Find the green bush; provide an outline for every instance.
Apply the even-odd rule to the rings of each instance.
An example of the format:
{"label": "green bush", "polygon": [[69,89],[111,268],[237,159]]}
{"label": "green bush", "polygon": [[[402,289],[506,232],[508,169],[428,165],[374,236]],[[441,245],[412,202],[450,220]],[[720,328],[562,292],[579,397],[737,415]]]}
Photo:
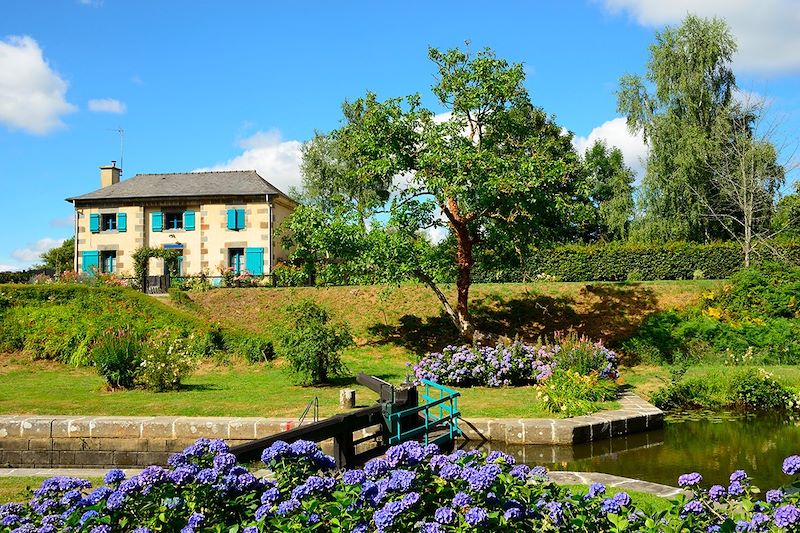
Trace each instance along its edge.
{"label": "green bush", "polygon": [[241,338],[236,348],[236,353],[240,355],[250,363],[258,363],[267,362],[273,360],[275,356],[275,351],[272,342],[261,337],[253,335]]}
{"label": "green bush", "polygon": [[728,403],[739,408],[754,409],[784,409],[791,404],[794,395],[782,385],[773,379],[772,375],[761,369],[751,368],[734,376],[729,386],[728,393]]}
{"label": "green bush", "polygon": [[557,370],[539,388],[538,396],[542,399],[549,410],[554,413],[559,413],[565,416],[578,416],[599,410],[597,403],[617,399],[617,385],[613,380],[599,379],[598,374],[586,375],[570,370]]}
{"label": "green bush", "polygon": [[616,358],[615,353],[604,346],[599,342],[594,342],[587,337],[573,332],[555,334],[553,344],[559,348],[555,356],[556,367],[565,370],[575,370],[581,375],[588,375],[596,372],[606,378],[608,372],[613,370],[612,380],[616,378]]}
{"label": "green bush", "polygon": [[138,383],[147,389],[159,392],[179,389],[183,380],[194,370],[197,362],[197,357],[191,350],[189,342],[181,333],[168,329],[164,329],[156,333],[149,338],[141,361],[137,379]]}
{"label": "green bush", "polygon": [[311,385],[326,383],[332,376],[345,374],[347,369],[340,357],[342,350],[353,343],[349,326],[345,323],[330,322],[330,318],[327,312],[314,302],[304,300],[285,309],[290,321],[279,331],[278,337],[281,354],[288,360],[291,373],[300,384]]}
{"label": "green bush", "polygon": [[686,358],[693,362],[718,362],[735,365],[748,364],[800,364],[800,268],[781,264],[765,263],[736,273],[720,290],[705,295],[701,303],[681,311],[665,311],[648,316],[633,337],[623,342],[622,348],[630,360],[660,363],[670,363],[679,358]]}
{"label": "green bush", "polygon": [[719,393],[719,388],[706,380],[698,378],[692,378],[671,383],[656,390],[650,397],[651,402],[658,407],[665,410],[691,408],[720,408]]}
{"label": "green bush", "polygon": [[129,331],[122,330],[114,332],[110,332],[94,345],[91,351],[91,358],[99,373],[106,381],[111,389],[128,389],[133,388],[139,371],[143,353],[143,346],[139,336]]}

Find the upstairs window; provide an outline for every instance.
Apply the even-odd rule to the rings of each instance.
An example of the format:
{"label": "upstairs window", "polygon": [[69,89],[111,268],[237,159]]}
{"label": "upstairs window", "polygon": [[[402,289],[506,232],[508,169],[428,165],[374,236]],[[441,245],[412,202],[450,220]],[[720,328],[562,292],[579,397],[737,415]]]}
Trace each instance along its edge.
{"label": "upstairs window", "polygon": [[89,215],[89,228],[91,233],[97,233],[109,231],[114,232],[126,232],[127,228],[127,218],[126,213],[122,212],[117,213],[93,213]]}
{"label": "upstairs window", "polygon": [[110,214],[101,214],[101,223],[102,231],[113,231],[117,230],[117,213],[112,213]]}
{"label": "upstairs window", "polygon": [[182,230],[184,226],[183,216],[183,212],[168,212],[164,214],[165,222],[165,230]]}
{"label": "upstairs window", "polygon": [[227,210],[227,229],[237,231],[240,230],[245,229],[245,209],[237,209],[231,208]]}

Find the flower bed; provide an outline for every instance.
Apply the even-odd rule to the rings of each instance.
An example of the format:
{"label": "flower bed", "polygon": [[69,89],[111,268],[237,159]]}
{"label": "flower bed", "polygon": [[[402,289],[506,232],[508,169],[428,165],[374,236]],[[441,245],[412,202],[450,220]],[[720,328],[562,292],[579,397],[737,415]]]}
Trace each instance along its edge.
{"label": "flower bed", "polygon": [[448,346],[441,351],[426,354],[413,367],[417,379],[428,379],[438,383],[456,386],[481,386],[492,387],[534,385],[546,381],[556,370],[573,370],[584,376],[594,372],[603,378],[614,379],[618,378],[616,354],[598,342],[591,342],[587,338],[574,335],[559,335],[553,344],[532,345],[517,341],[507,345],[499,344],[495,347],[476,345]]}
{"label": "flower bed", "polygon": [[[152,466],[127,480],[119,469],[108,472],[105,485],[92,490],[89,482],[75,478],[56,477],[44,482],[29,503],[0,505],[0,533],[18,533],[64,531],[149,533],[157,531],[189,533],[204,531],[254,533],[264,531],[303,531],[307,530],[357,532],[423,531],[427,532],[486,531],[796,531],[800,524],[799,494],[780,489],[766,492],[763,499],[742,470],[732,473],[728,487],[701,488],[702,477],[697,472],[681,476],[678,483],[692,493],[691,500],[681,495],[668,510],[650,514],[636,507],[624,491],[608,498],[603,485],[593,484],[585,496],[549,482],[545,468],[515,464],[513,457],[496,451],[486,455],[473,451],[441,454],[436,447],[412,442],[390,448],[385,457],[371,460],[362,469],[335,471],[333,461],[310,442],[276,443],[261,456],[275,476],[271,479],[259,479],[238,463],[223,442],[203,439],[170,459],[168,468]],[[800,455],[785,460],[782,471],[791,477],[800,474]]]}

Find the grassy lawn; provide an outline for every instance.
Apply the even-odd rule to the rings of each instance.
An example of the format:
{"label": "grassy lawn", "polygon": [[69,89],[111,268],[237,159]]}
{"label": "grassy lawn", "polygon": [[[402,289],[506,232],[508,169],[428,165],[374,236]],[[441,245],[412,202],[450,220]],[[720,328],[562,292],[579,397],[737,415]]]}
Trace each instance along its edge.
{"label": "grassy lawn", "polygon": [[[38,487],[48,478],[44,477],[2,477],[0,480],[0,504],[11,502],[20,503],[29,501],[33,495],[29,492]],[[87,478],[92,482],[93,486],[98,486],[103,484],[103,480],[99,478]]]}
{"label": "grassy lawn", "polygon": [[[327,416],[338,411],[339,390],[345,387],[357,389],[357,404],[364,406],[371,404],[378,397],[375,393],[359,385],[351,378],[342,378],[329,387],[303,387],[292,385],[280,361],[270,365],[249,365],[241,364],[219,365],[206,363],[186,381],[184,389],[177,392],[157,393],[139,390],[109,392],[104,389],[104,383],[93,368],[78,368],[51,362],[30,361],[25,355],[0,355],[0,414],[126,415],[299,417],[310,399],[318,396],[321,416]],[[479,388],[462,389],[463,397],[460,406],[466,417],[553,417],[536,398],[535,388],[530,387],[503,389]],[[400,347],[383,346],[351,349],[344,358],[352,372],[362,371],[394,383],[401,383],[407,374],[408,352]],[[617,402],[607,402],[606,407],[613,408]]]}
{"label": "grassy lawn", "polygon": [[[610,497],[620,492],[627,492],[631,498],[632,504],[646,513],[650,514],[668,509],[671,505],[669,500],[652,494],[613,487],[607,487],[606,491],[606,495]],[[586,494],[589,486],[580,484],[568,484],[564,486],[569,488],[574,494]]]}
{"label": "grassy lawn", "polygon": [[[558,331],[572,329],[609,343],[629,336],[647,315],[657,311],[683,307],[698,300],[701,294],[718,286],[720,281],[701,280],[697,281],[663,281],[632,283],[535,282],[531,283],[475,284],[470,290],[471,310],[480,328],[489,332],[532,339]],[[188,294],[193,302],[192,309],[208,319],[270,335],[282,318],[282,308],[299,299],[311,299],[326,307],[334,317],[350,324],[359,344],[391,344],[405,347],[415,353],[438,349],[449,343],[458,341],[448,318],[443,315],[439,301],[428,288],[414,284],[398,286],[307,287],[256,289],[224,289]],[[446,285],[441,288],[449,296],[455,297],[455,287]]]}
{"label": "grassy lawn", "polygon": [[[358,405],[370,405],[377,395],[355,383],[354,378],[344,378],[327,387],[301,387],[293,385],[279,360],[269,365],[222,364],[204,363],[179,392],[155,393],[140,390],[108,392],[93,368],[77,368],[51,362],[30,360],[30,354],[0,354],[0,414],[233,416],[298,417],[312,398],[319,397],[321,417],[337,412],[339,388],[356,388]],[[334,317],[350,323],[358,344],[343,356],[353,376],[360,372],[375,375],[397,385],[411,372],[405,363],[415,361],[418,355],[459,340],[453,336],[453,327],[443,315],[437,298],[426,288],[416,284],[397,287],[374,286],[315,288],[224,289],[189,294],[193,301],[181,314],[205,321],[214,321],[270,336],[282,319],[282,307],[301,298],[311,298],[328,308]],[[573,329],[610,343],[628,334],[650,313],[664,309],[682,307],[698,299],[701,293],[719,284],[715,281],[669,281],[633,283],[567,283],[475,284],[471,293],[473,311],[481,329],[531,339],[560,330]],[[543,417],[552,416],[536,398],[535,388],[524,387],[504,389],[475,388],[462,390],[461,410],[467,417]],[[661,369],[636,369],[624,373],[624,379],[642,391],[658,385],[657,376],[667,374]],[[616,402],[609,402],[603,407],[616,408]],[[454,287],[445,287],[445,292],[454,292]]]}

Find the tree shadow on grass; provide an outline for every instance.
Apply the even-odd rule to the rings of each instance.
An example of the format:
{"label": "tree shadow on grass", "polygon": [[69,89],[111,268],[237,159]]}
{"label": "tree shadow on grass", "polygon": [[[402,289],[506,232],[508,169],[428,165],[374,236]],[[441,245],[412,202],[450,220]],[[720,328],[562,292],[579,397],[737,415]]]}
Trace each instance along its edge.
{"label": "tree shadow on grass", "polygon": [[200,383],[198,384],[180,384],[180,391],[214,391],[223,390],[223,387],[218,386],[213,384]]}
{"label": "tree shadow on grass", "polygon": [[[573,331],[587,335],[591,338],[613,343],[628,337],[634,333],[645,316],[657,310],[657,300],[653,290],[639,285],[602,283],[583,287],[578,298],[567,296],[551,296],[528,292],[510,298],[494,291],[471,300],[470,309],[479,330],[495,336],[518,337],[524,340],[533,341],[541,337],[547,338],[559,331]],[[443,311],[437,316],[422,318],[415,315],[404,315],[396,325],[375,324],[369,328],[369,333],[376,339],[375,344],[393,344],[402,346],[418,354],[442,349],[446,345],[463,343],[448,316]]]}
{"label": "tree shadow on grass", "polygon": [[[479,330],[494,336],[518,337],[529,340],[560,330],[569,328],[576,320],[571,299],[564,297],[557,298],[532,294],[522,298],[507,298],[495,292],[471,301],[471,312]],[[377,339],[376,344],[393,344],[400,345],[418,354],[438,350],[450,344],[460,344],[464,341],[459,335],[449,317],[443,311],[438,315],[423,319],[415,315],[403,315],[397,325],[375,324],[369,328],[370,334]]]}
{"label": "tree shadow on grass", "polygon": [[610,344],[614,344],[634,334],[641,324],[644,317],[658,310],[656,295],[652,289],[636,284],[600,284],[585,286],[581,291],[581,295],[590,302],[580,313],[585,324],[584,333],[595,339],[601,339]]}

